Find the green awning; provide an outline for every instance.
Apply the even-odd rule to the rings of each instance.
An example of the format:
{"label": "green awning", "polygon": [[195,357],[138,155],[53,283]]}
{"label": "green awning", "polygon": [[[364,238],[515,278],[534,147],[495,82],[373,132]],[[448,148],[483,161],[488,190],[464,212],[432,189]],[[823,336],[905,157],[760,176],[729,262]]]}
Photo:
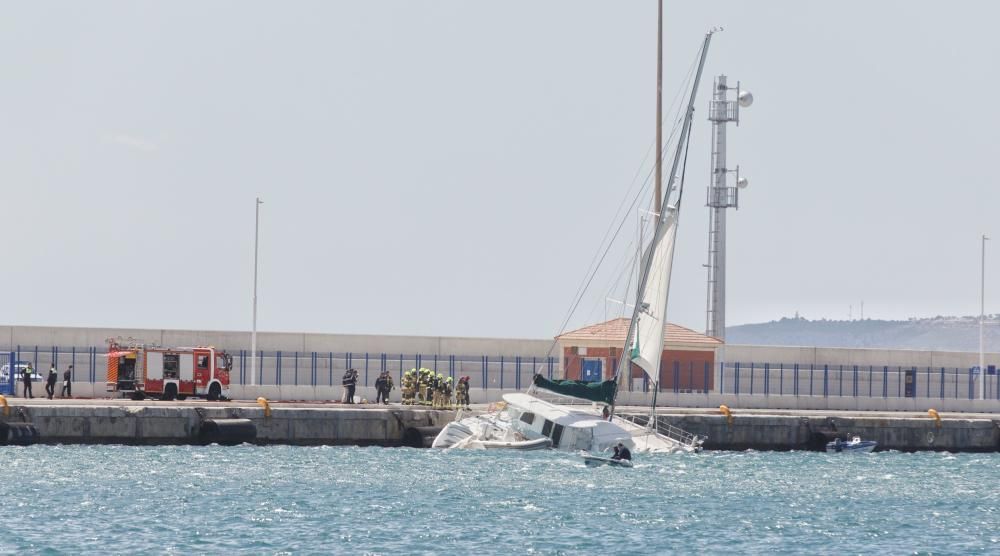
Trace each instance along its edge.
{"label": "green awning", "polygon": [[609,404],[613,403],[616,392],[616,382],[612,380],[600,382],[588,382],[573,380],[549,380],[538,374],[532,379],[535,386],[561,395]]}

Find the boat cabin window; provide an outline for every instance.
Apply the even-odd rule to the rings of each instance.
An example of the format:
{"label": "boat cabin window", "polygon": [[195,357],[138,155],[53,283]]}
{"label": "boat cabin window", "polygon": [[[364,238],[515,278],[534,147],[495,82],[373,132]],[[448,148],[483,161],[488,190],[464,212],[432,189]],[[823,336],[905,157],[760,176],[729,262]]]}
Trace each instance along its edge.
{"label": "boat cabin window", "polygon": [[519,419],[523,422],[530,425],[534,422],[535,415],[531,412],[525,412],[520,415]]}
{"label": "boat cabin window", "polygon": [[555,424],[553,431],[552,438],[553,447],[558,447],[560,443],[562,433],[563,433],[564,426],[559,424]]}
{"label": "boat cabin window", "polygon": [[197,355],[197,369],[209,369],[209,355]]}
{"label": "boat cabin window", "polygon": [[179,372],[179,354],[163,354],[163,379],[177,379]]}
{"label": "boat cabin window", "polygon": [[549,436],[552,430],[553,425],[552,421],[546,419],[544,422],[542,430],[542,435],[545,436]]}

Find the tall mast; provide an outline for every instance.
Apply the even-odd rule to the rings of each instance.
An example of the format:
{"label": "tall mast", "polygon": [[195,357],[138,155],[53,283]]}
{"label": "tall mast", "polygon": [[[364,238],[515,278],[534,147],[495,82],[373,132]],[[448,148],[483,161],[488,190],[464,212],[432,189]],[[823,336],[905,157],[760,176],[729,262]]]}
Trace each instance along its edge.
{"label": "tall mast", "polygon": [[655,179],[654,210],[658,215],[662,209],[661,201],[662,197],[661,185],[662,181],[662,153],[663,149],[662,140],[662,71],[663,55],[662,36],[663,0],[658,0],[657,52],[656,105],[656,134]]}
{"label": "tall mast", "polygon": [[[714,30],[706,33],[696,74],[692,86],[691,93],[684,117],[682,128],[678,137],[668,181],[667,191],[662,203],[665,204],[674,183],[678,166],[680,162],[680,156],[686,145],[686,138],[690,132],[690,128],[694,109],[694,104],[707,53]],[[648,256],[644,262],[639,278],[639,284],[637,290],[637,299],[626,337],[622,355],[615,375],[616,393],[621,373],[626,366],[630,377],[631,371],[629,352],[629,347],[635,332],[635,325],[643,304],[643,296],[651,266],[654,257]],[[666,211],[661,210],[657,217],[653,235],[653,242],[660,236],[659,232],[666,219]],[[613,402],[609,415],[613,416],[615,406]]]}

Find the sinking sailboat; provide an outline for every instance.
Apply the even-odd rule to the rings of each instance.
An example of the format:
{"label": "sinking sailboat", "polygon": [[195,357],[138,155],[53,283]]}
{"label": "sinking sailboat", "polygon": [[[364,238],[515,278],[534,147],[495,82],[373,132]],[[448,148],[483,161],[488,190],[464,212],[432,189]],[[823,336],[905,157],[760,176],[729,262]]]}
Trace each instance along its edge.
{"label": "sinking sailboat", "polygon": [[[550,380],[536,374],[527,393],[504,394],[505,407],[497,413],[468,417],[447,425],[433,442],[435,447],[471,447],[486,442],[532,442],[548,439],[554,449],[600,453],[621,442],[635,452],[694,452],[700,450],[703,439],[677,428],[660,424],[656,414],[656,392],[659,388],[660,369],[668,294],[683,186],[683,173],[674,205],[668,204],[674,187],[682,156],[687,150],[696,95],[712,34],[708,32],[704,40],[680,134],[677,141],[666,191],[662,200],[663,210],[658,211],[653,235],[642,257],[636,301],[620,363],[612,380],[595,383],[571,380]],[[649,415],[617,415],[614,410],[623,368],[631,370],[633,364],[642,369],[652,381],[654,393]],[[544,399],[540,390],[592,404],[588,407]],[[661,146],[657,140],[657,184],[661,168]]]}

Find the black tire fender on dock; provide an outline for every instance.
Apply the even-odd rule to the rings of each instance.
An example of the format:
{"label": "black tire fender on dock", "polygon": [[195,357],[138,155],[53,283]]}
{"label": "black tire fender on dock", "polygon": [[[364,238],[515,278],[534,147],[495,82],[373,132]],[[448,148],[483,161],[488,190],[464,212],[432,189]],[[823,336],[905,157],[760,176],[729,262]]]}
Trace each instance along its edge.
{"label": "black tire fender on dock", "polygon": [[441,431],[443,427],[434,427],[428,426],[426,427],[409,427],[404,430],[402,441],[403,446],[418,448],[430,448],[434,440]]}
{"label": "black tire fender on dock", "polygon": [[16,423],[2,422],[0,425],[0,445],[16,445],[25,446],[35,444],[41,438],[35,426],[31,423]]}
{"label": "black tire fender on dock", "polygon": [[255,441],[257,432],[256,427],[251,420],[243,418],[232,418],[228,419],[205,419],[201,421],[198,433],[199,443],[206,444],[216,443],[222,445],[234,445]]}

